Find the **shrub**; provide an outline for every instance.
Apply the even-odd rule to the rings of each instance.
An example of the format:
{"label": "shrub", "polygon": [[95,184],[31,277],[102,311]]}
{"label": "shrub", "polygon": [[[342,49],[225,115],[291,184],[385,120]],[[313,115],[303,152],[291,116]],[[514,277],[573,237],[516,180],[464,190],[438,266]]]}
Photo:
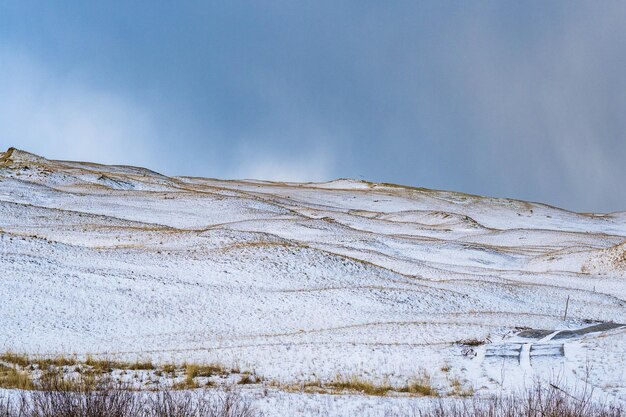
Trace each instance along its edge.
{"label": "shrub", "polygon": [[591,390],[584,390],[578,394],[570,394],[552,385],[547,386],[539,385],[516,395],[497,395],[489,397],[474,397],[470,399],[460,400],[440,399],[436,405],[419,408],[415,407],[401,412],[388,412],[385,417],[621,417],[625,410],[620,405],[594,402],[592,396]]}
{"label": "shrub", "polygon": [[111,384],[73,391],[59,390],[53,386],[48,386],[47,390],[23,392],[19,398],[11,400],[0,398],[0,417],[260,417],[259,413],[238,393],[233,391],[209,395],[205,393],[199,395],[188,392],[175,392],[161,391],[149,394],[130,391]]}

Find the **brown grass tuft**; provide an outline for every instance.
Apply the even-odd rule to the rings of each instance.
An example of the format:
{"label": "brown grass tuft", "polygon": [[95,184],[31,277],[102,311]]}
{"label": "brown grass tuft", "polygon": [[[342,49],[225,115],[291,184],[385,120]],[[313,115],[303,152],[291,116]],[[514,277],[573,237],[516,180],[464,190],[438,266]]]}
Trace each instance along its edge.
{"label": "brown grass tuft", "polygon": [[338,390],[342,390],[355,391],[369,395],[382,396],[386,395],[388,391],[393,391],[394,387],[387,384],[379,385],[357,376],[343,377],[340,376],[333,381],[327,384],[328,386]]}
{"label": "brown grass tuft", "polygon": [[15,365],[19,365],[21,367],[25,367],[30,364],[30,360],[28,356],[23,354],[19,354],[11,352],[7,352],[0,355],[0,361],[10,363]]}
{"label": "brown grass tuft", "polygon": [[14,389],[29,390],[33,389],[33,382],[31,378],[28,373],[18,370],[15,366],[13,367],[0,366],[0,388],[9,389]]}

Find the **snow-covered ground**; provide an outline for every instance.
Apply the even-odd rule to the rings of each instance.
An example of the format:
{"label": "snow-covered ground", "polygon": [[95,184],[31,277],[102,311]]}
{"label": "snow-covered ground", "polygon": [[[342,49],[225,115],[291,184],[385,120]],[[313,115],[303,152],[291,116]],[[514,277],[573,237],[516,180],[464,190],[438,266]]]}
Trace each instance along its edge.
{"label": "snow-covered ground", "polygon": [[[626,322],[626,213],[579,214],[541,204],[353,180],[339,180],[326,183],[286,183],[163,176],[147,169],[48,160],[13,148],[0,156],[0,349],[39,354],[72,353],[171,361],[218,362],[255,371],[269,381],[286,384],[351,375],[399,385],[426,371],[443,393],[455,378],[480,393],[517,387],[533,378],[558,375],[572,383],[586,379],[600,392],[626,399],[626,328],[617,328],[559,339],[557,347],[540,347],[557,341],[544,338],[558,330],[582,328],[598,322]],[[525,329],[546,329],[542,337],[522,339],[518,334]],[[476,339],[487,343],[470,349],[458,341]],[[569,296],[567,320],[562,319]]]}

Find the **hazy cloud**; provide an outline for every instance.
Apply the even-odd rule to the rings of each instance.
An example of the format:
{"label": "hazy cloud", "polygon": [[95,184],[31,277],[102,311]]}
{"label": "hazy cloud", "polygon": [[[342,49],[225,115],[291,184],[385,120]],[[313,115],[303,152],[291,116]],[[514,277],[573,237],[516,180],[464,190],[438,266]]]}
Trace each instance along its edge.
{"label": "hazy cloud", "polygon": [[469,125],[476,138],[472,150],[477,164],[476,169],[485,180],[496,184],[500,194],[507,193],[507,188],[527,198],[541,199],[579,208],[601,208],[624,209],[626,205],[626,187],[621,187],[619,178],[626,178],[626,120],[619,110],[626,108],[626,77],[622,69],[626,66],[626,32],[623,22],[626,17],[626,7],[621,3],[607,3],[605,9],[588,3],[579,3],[579,7],[565,8],[549,19],[537,13],[528,18],[548,19],[549,25],[536,27],[524,35],[533,41],[514,41],[502,35],[500,15],[488,10],[472,21],[456,21],[459,36],[464,36],[465,49],[461,54],[458,48],[459,42],[449,42],[453,50],[443,50],[443,55],[460,57],[446,65],[447,78],[454,81],[452,87],[462,92],[468,111]]}
{"label": "hazy cloud", "polygon": [[0,146],[18,145],[50,157],[145,165],[168,174],[326,181],[334,177],[352,177],[547,202],[580,211],[626,210],[626,119],[622,114],[626,104],[626,6],[621,2],[436,2],[300,1],[185,3],[151,2],[150,7],[134,2],[81,3],[61,1],[53,6],[25,0],[0,6]]}
{"label": "hazy cloud", "polygon": [[149,166],[159,165],[150,142],[159,138],[150,114],[127,98],[101,91],[49,71],[26,53],[3,45],[0,49],[0,61],[3,69],[0,81],[0,144],[4,149],[14,146],[52,158],[63,159],[81,159],[88,158],[96,162],[121,164],[134,163]]}
{"label": "hazy cloud", "polygon": [[310,150],[305,157],[294,155],[288,156],[284,155],[280,156],[271,151],[266,151],[255,149],[242,149],[236,167],[228,173],[228,178],[243,179],[261,179],[290,182],[325,181],[332,178],[333,156],[324,151],[318,150]]}

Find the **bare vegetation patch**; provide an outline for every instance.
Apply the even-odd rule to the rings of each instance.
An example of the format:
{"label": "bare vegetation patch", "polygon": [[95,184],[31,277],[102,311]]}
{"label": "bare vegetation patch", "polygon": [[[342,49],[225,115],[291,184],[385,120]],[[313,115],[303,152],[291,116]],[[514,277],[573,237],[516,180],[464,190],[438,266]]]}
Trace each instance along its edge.
{"label": "bare vegetation patch", "polygon": [[52,383],[40,391],[23,391],[19,397],[11,399],[0,398],[0,417],[258,417],[262,416],[238,392],[230,391],[209,394],[201,393],[160,391],[147,394],[129,391],[111,383],[73,390],[67,390]]}
{"label": "bare vegetation patch", "polygon": [[11,389],[17,389],[28,390],[33,388],[33,383],[31,378],[28,373],[18,370],[15,366],[13,367],[0,366],[0,388]]}
{"label": "bare vegetation patch", "polygon": [[58,377],[65,385],[65,390],[75,390],[72,386],[79,386],[95,381],[106,380],[124,382],[127,387],[136,390],[150,390],[170,388],[177,390],[186,390],[217,385],[216,382],[225,386],[235,383],[229,376],[241,374],[242,383],[256,383],[261,378],[252,373],[226,367],[219,364],[202,364],[186,363],[181,365],[171,364],[156,365],[148,360],[137,360],[130,362],[100,358],[89,355],[82,360],[75,356],[31,356],[9,352],[0,355],[0,388],[37,389],[47,379]]}
{"label": "bare vegetation patch", "polygon": [[261,382],[262,380],[258,375],[252,374],[248,372],[244,372],[241,376],[240,380],[238,382],[239,385],[256,384]]}
{"label": "bare vegetation patch", "polygon": [[111,372],[112,369],[131,370],[152,370],[156,368],[151,361],[145,361],[137,360],[133,362],[114,361],[112,360],[95,358],[88,355],[84,363],[86,365],[103,372]]}
{"label": "bare vegetation patch", "polygon": [[7,352],[0,355],[0,361],[24,367],[30,363],[29,359],[27,355],[19,354],[11,352]]}
{"label": "bare vegetation patch", "polygon": [[451,390],[448,394],[452,396],[465,397],[470,397],[474,395],[474,389],[472,386],[468,386],[464,385],[462,381],[459,378],[455,377],[450,380]]}
{"label": "bare vegetation patch", "polygon": [[551,386],[536,385],[532,388],[519,394],[510,396],[500,395],[488,397],[467,399],[460,401],[452,401],[448,399],[440,399],[437,404],[429,407],[416,407],[400,412],[388,412],[385,417],[622,417],[625,411],[619,404],[593,402],[591,390],[583,390],[578,393],[569,393]]}
{"label": "bare vegetation patch", "polygon": [[424,371],[422,374],[415,378],[409,381],[409,382],[406,386],[399,389],[400,392],[406,392],[411,394],[415,394],[421,396],[438,396],[439,394],[432,384],[432,380],[429,374]]}
{"label": "bare vegetation patch", "polygon": [[198,375],[199,365],[187,364],[185,370],[185,376],[183,381],[178,382],[173,385],[173,389],[182,390],[199,388],[199,384],[195,379]]}
{"label": "bare vegetation patch", "polygon": [[390,391],[396,389],[392,386],[387,384],[376,384],[373,382],[362,378],[358,376],[351,376],[349,377],[339,377],[327,384],[327,386],[343,391],[356,391],[368,395],[375,395],[380,396],[385,395]]}
{"label": "bare vegetation patch", "polygon": [[428,373],[422,371],[419,375],[411,379],[404,385],[395,385],[384,381],[382,382],[365,378],[359,375],[348,375],[338,374],[333,380],[327,381],[323,381],[318,378],[301,382],[298,384],[281,384],[274,381],[268,381],[265,384],[287,392],[299,392],[312,393],[335,394],[353,393],[372,396],[384,396],[402,394],[410,396],[429,396],[436,397],[440,395],[438,389],[434,386]]}
{"label": "bare vegetation patch", "polygon": [[[138,392],[126,389],[122,386],[103,380],[94,385],[76,385],[69,389],[61,379],[51,378],[42,383],[40,391],[24,391],[10,399],[0,397],[0,417],[261,417],[260,413],[237,391],[172,391]],[[579,393],[569,393],[552,386],[538,385],[529,390],[513,396],[500,395],[459,400],[459,399],[442,398],[432,405],[417,405],[409,409],[388,412],[384,417],[622,417],[625,410],[618,405],[593,402],[590,390]],[[369,389],[368,383],[351,379],[346,385],[351,388]]]}

